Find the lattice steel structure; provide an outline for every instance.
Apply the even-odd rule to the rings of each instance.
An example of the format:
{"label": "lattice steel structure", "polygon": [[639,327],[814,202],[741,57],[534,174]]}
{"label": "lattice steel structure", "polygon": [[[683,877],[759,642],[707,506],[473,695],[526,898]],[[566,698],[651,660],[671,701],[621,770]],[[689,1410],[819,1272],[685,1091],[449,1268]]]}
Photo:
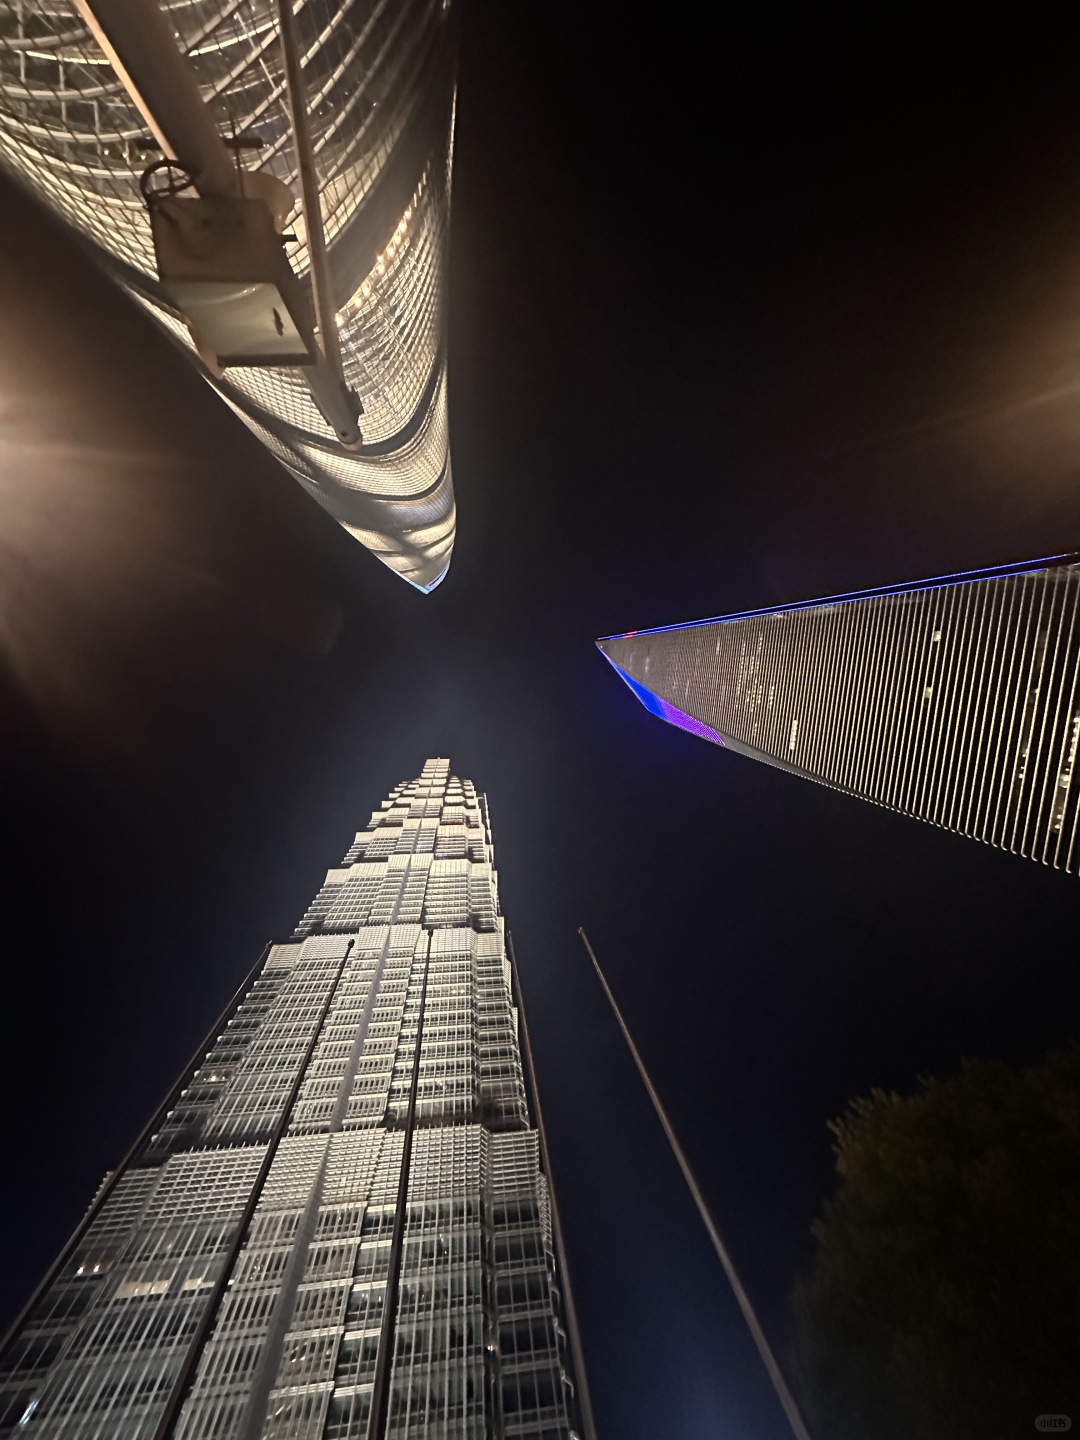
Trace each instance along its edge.
{"label": "lattice steel structure", "polygon": [[[386,564],[424,591],[439,583],[449,564],[455,521],[447,426],[445,310],[457,20],[446,0],[301,0],[296,20],[345,380],[363,402],[363,444],[359,452],[344,448],[314,402],[301,369],[236,367],[215,379],[196,354],[184,323],[157,281],[148,214],[139,190],[139,175],[154,155],[144,119],[75,8],[65,0],[0,0],[0,162],[75,230],[99,262],[182,346],[211,383],[313,497]],[[163,7],[220,135],[261,140],[256,162],[300,193],[274,0],[167,0]],[[290,260],[303,279],[310,268],[303,217],[295,218]]]}
{"label": "lattice steel structure", "polygon": [[600,650],[651,712],[718,745],[1074,874],[1080,862],[1077,752],[1080,735],[1080,555],[1069,555],[618,636],[597,641]]}
{"label": "lattice steel structure", "polygon": [[529,1123],[517,1014],[484,799],[433,759],[419,778],[394,790],[327,879],[289,942],[271,945],[219,1034],[103,1190],[0,1353],[0,1433],[54,1440],[344,1440],[349,1437],[443,1440],[564,1440],[593,1433],[565,1322],[572,1314],[556,1252],[562,1247],[537,1130]]}

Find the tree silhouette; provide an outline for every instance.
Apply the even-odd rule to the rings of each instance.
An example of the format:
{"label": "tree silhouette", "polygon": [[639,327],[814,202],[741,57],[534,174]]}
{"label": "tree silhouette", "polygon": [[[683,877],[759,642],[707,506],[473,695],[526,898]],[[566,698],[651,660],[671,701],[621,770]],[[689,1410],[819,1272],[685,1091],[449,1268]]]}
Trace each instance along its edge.
{"label": "tree silhouette", "polygon": [[818,1253],[795,1290],[796,1364],[806,1407],[822,1440],[1005,1440],[1032,1433],[1039,1414],[1068,1414],[1080,1427],[1080,1049],[1052,1054],[1039,1066],[1017,1071],[1002,1064],[966,1061],[957,1077],[924,1081],[910,1098],[878,1090],[851,1103],[833,1129],[839,1186],[813,1227]]}

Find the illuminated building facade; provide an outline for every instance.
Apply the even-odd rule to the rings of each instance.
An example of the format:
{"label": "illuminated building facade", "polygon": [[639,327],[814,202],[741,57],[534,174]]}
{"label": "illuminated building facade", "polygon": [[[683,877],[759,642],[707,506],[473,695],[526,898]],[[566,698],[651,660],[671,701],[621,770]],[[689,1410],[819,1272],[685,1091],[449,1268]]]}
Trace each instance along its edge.
{"label": "illuminated building facade", "polygon": [[[0,0],[0,161],[74,230],[104,269],[176,340],[231,406],[318,502],[385,563],[423,591],[437,585],[449,565],[455,521],[447,426],[445,316],[452,137],[455,93],[456,16],[448,0],[302,0],[293,17],[310,137],[307,151],[321,224],[327,311],[336,327],[338,388],[364,409],[352,443],[342,443],[301,367],[233,364],[220,375],[196,348],[184,319],[158,274],[151,224],[139,177],[159,153],[146,117],[166,116],[176,89],[150,75],[140,108],[95,36],[94,14],[127,11],[138,28],[155,9],[165,15],[164,39],[211,123],[210,140],[287,185],[298,200],[303,189],[276,0],[73,0]],[[283,248],[309,310],[311,263],[305,213],[289,220]]]}
{"label": "illuminated building facade", "polygon": [[271,945],[205,1050],[97,1198],[0,1353],[0,1433],[54,1440],[382,1440],[389,1436],[422,1440],[592,1440],[569,1298],[542,1136],[530,1122],[519,1040],[518,1003],[499,904],[485,800],[434,759],[417,779],[394,790],[332,871],[288,942]]}
{"label": "illuminated building facade", "polygon": [[1073,874],[1080,863],[1077,751],[1080,738],[1080,555],[1066,556],[606,638],[596,643],[650,712],[715,744]]}

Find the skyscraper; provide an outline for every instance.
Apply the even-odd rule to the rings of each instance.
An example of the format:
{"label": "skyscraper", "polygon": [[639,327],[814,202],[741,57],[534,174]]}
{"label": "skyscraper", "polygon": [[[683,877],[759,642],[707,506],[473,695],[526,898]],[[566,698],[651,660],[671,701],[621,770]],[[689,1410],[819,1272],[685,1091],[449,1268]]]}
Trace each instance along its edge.
{"label": "skyscraper", "polygon": [[596,642],[602,652],[650,712],[715,744],[1074,874],[1080,862],[1076,765],[1080,726],[1080,555],[1068,555],[611,637]]}
{"label": "skyscraper", "polygon": [[[456,16],[448,0],[346,0],[328,5],[312,0],[232,0],[0,0],[0,162],[72,228],[97,261],[177,342],[228,403],[319,503],[391,568],[425,591],[437,584],[449,565],[455,522],[447,427],[445,297],[455,88]],[[210,274],[206,237],[232,225],[223,261]],[[236,224],[254,247],[236,257]],[[193,237],[175,222],[193,214]]]}
{"label": "skyscraper", "polygon": [[430,760],[418,778],[393,790],[325,882],[289,941],[270,945],[212,1039],[121,1165],[112,1172],[0,1354],[0,1433],[68,1440],[335,1440],[413,1437],[417,1440],[562,1440],[591,1433],[560,1259],[561,1242],[538,1131],[529,1123],[517,1013],[485,801],[442,760]]}

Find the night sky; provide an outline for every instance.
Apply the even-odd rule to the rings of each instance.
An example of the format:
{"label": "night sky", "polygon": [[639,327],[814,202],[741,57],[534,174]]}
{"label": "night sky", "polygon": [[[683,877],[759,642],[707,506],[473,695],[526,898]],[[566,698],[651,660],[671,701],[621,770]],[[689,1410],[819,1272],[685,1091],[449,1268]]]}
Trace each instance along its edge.
{"label": "night sky", "polygon": [[725,753],[648,716],[592,647],[595,636],[1080,547],[1080,101],[1073,34],[979,25],[950,33],[905,9],[797,21],[770,6],[747,18],[467,0],[461,54],[450,301],[451,426],[460,527],[450,577],[426,599],[384,569],[315,507],[155,331],[22,196],[5,189],[0,310],[0,673],[4,826],[5,1317],[14,1312],[264,944],[287,933],[374,804],[436,754],[489,794],[504,908],[519,951],[602,1440],[777,1440],[788,1433],[575,934],[587,928],[776,1345],[788,1343],[787,1292],[811,1253],[809,1225],[832,1181],[828,1119],[872,1085],[905,1089],[972,1056],[1025,1063],[1080,1036],[1075,880]]}

